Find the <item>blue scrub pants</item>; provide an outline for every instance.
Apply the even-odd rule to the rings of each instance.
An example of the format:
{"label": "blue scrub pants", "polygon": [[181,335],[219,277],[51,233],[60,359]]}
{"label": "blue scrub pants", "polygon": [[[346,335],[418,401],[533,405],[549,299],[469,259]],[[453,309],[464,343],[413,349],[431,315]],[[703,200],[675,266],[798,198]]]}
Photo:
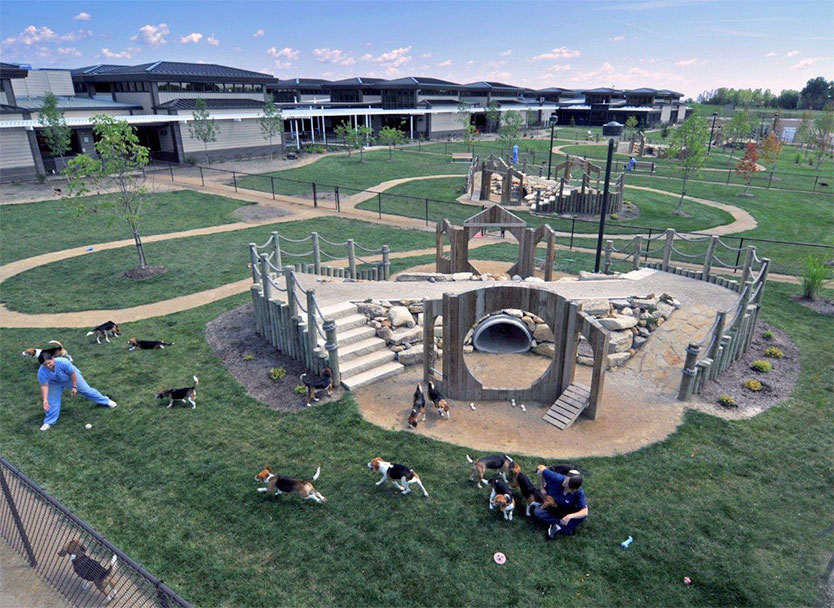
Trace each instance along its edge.
{"label": "blue scrub pants", "polygon": [[[50,406],[49,411],[45,412],[44,424],[54,425],[57,421],[60,413],[63,389],[72,389],[71,379],[65,383],[60,383],[50,382],[48,386],[48,391],[47,400]],[[109,402],[109,398],[103,395],[96,389],[89,386],[84,379],[80,372],[76,372],[77,378],[77,388],[78,394],[102,406],[107,406]]]}
{"label": "blue scrub pants", "polygon": [[565,527],[560,522],[561,518],[568,513],[555,513],[538,505],[532,512],[532,516],[534,520],[549,527],[552,524],[559,524],[561,527],[560,534],[570,535],[574,533],[578,526],[585,521],[586,517],[571,519]]}

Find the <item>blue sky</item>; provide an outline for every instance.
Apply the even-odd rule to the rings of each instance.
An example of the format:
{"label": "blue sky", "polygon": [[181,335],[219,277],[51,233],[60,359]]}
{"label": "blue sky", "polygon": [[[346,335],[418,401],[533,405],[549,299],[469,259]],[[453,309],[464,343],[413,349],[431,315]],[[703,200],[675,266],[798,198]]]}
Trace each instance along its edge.
{"label": "blue sky", "polygon": [[4,61],[26,62],[35,67],[75,67],[100,63],[134,64],[162,60],[219,63],[273,74],[282,79],[297,76],[336,79],[359,75],[392,78],[411,75],[428,75],[464,83],[479,80],[497,80],[528,87],[590,88],[600,86],[673,88],[690,96],[721,86],[801,89],[809,78],[821,75],[834,80],[834,3],[829,0],[752,1],[722,0],[604,0],[577,2],[408,1],[373,2],[346,0],[341,2],[147,1],[31,1],[3,0],[0,4],[0,55]]}

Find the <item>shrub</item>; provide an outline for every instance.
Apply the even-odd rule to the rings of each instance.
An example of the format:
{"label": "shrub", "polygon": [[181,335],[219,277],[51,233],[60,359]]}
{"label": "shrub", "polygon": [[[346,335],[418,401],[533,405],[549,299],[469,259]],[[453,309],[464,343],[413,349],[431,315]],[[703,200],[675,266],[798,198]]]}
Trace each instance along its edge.
{"label": "shrub", "polygon": [[191,166],[195,166],[197,163],[197,159],[193,156],[188,156],[184,158],[185,162],[185,163]]}
{"label": "shrub", "polygon": [[619,216],[616,214],[611,214],[610,217],[611,220],[615,221],[619,220]]}
{"label": "shrub", "polygon": [[805,265],[805,269],[802,275],[802,282],[803,298],[810,300],[815,300],[820,290],[830,275],[829,270],[822,259],[810,255],[806,260]]}
{"label": "shrub", "polygon": [[306,387],[303,385],[298,385],[293,389],[295,393],[301,395],[305,395],[307,391]]}
{"label": "shrub", "polygon": [[769,347],[764,350],[764,355],[769,358],[774,358],[778,359],[784,357],[784,354],[782,350],[776,347]]}
{"label": "shrub", "polygon": [[721,395],[718,399],[719,404],[725,407],[737,407],[737,403],[733,397],[728,395]]}
{"label": "shrub", "polygon": [[752,370],[762,373],[769,373],[772,369],[772,365],[769,361],[763,360],[756,360],[750,366]]}
{"label": "shrub", "polygon": [[744,381],[743,385],[745,389],[755,392],[759,392],[763,389],[763,385],[760,381],[756,379],[751,378]]}
{"label": "shrub", "polygon": [[801,160],[801,154],[798,152],[795,157],[795,164],[800,164]]}
{"label": "shrub", "polygon": [[774,333],[775,332],[768,330],[764,332],[763,331],[762,338],[768,341],[772,341],[774,337]]}
{"label": "shrub", "polygon": [[286,376],[286,370],[282,367],[274,367],[269,369],[269,374],[272,379],[276,381],[282,379]]}
{"label": "shrub", "polygon": [[255,359],[255,356],[252,354],[246,354],[241,358],[245,361],[250,361]]}

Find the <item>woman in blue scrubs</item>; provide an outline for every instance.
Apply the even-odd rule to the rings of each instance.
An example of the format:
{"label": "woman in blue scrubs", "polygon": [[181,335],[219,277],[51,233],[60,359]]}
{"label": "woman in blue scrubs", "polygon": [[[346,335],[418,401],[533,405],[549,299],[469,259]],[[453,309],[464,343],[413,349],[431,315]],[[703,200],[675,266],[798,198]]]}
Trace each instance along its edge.
{"label": "woman in blue scrubs", "polygon": [[72,397],[78,393],[90,400],[104,407],[114,408],[118,405],[112,400],[87,384],[79,370],[67,359],[61,357],[53,358],[49,353],[41,353],[42,364],[37,374],[43,400],[43,407],[46,413],[40,431],[46,431],[57,422],[60,412],[62,393],[65,388],[69,388]]}

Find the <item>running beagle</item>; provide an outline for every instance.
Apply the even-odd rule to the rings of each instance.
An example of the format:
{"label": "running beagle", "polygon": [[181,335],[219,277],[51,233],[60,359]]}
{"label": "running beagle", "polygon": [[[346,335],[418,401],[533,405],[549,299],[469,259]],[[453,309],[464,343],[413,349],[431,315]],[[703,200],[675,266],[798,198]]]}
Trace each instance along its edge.
{"label": "running beagle", "polygon": [[424,394],[420,383],[417,383],[415,391],[413,395],[413,402],[411,411],[409,416],[408,423],[409,428],[413,429],[417,428],[419,415],[422,415],[422,420],[425,421],[425,409],[426,403]]}
{"label": "running beagle", "polygon": [[42,349],[34,348],[27,348],[22,352],[22,356],[35,358],[40,362],[42,362],[40,358],[42,353],[47,353],[53,357],[62,357],[67,359],[72,362],[73,360],[61,343],[55,340],[51,340],[48,344],[54,344],[55,346]]}
{"label": "running beagle", "polygon": [[390,480],[395,487],[400,490],[403,495],[407,494],[411,492],[410,485],[417,484],[422,491],[425,497],[429,496],[419,477],[412,469],[400,464],[385,461],[380,457],[376,457],[366,464],[371,469],[382,474],[381,479],[375,484],[379,487],[386,479]]}
{"label": "running beagle", "polygon": [[489,507],[491,511],[497,505],[503,514],[505,520],[511,521],[515,507],[515,500],[511,489],[500,477],[494,477],[488,482],[492,489],[489,499]]}
{"label": "running beagle", "polygon": [[286,477],[272,473],[270,467],[266,467],[255,476],[256,481],[266,484],[266,487],[258,488],[257,492],[272,492],[276,495],[287,493],[295,493],[305,500],[312,500],[320,504],[326,502],[326,498],[313,487],[313,482],[317,480],[320,474],[320,467],[318,467],[316,472],[311,479],[298,479]]}
{"label": "running beagle", "polygon": [[109,321],[96,327],[85,335],[89,336],[96,335],[96,344],[100,344],[102,336],[108,344],[110,341],[108,336],[111,335],[117,337],[121,335],[121,331],[118,325],[111,321]]}
{"label": "running beagle", "polygon": [[494,454],[485,456],[473,461],[468,454],[466,456],[467,460],[472,466],[472,471],[469,480],[474,480],[477,476],[477,483],[489,484],[482,478],[487,469],[491,469],[499,472],[506,483],[508,471],[513,479],[520,472],[520,468],[509,456]]}

